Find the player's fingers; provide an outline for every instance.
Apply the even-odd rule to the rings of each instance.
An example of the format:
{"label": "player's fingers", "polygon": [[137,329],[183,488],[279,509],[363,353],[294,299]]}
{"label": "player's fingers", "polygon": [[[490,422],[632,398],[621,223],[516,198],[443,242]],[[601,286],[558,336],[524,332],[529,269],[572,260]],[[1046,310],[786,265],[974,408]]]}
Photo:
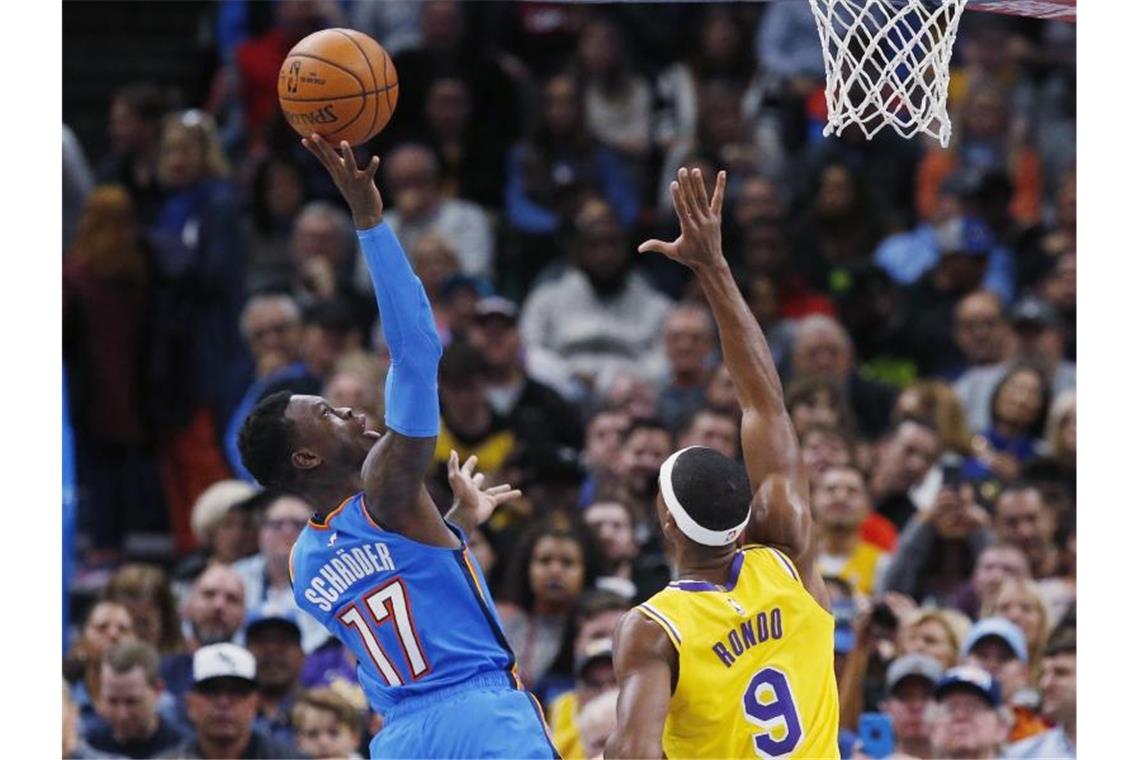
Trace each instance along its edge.
{"label": "player's fingers", "polygon": [[688,172],[687,180],[682,185],[681,190],[694,222],[702,221],[707,211],[707,205],[702,205],[700,199],[700,192],[697,187],[703,187],[703,182],[700,176],[699,170],[695,169]]}
{"label": "player's fingers", "polygon": [[473,455],[470,455],[463,465],[462,469],[464,473],[469,476],[473,473],[477,464],[478,460],[477,456]]}
{"label": "player's fingers", "polygon": [[329,143],[318,134],[314,134],[311,138],[320,153],[320,157],[324,166],[331,172],[336,172],[342,170],[342,163]]}
{"label": "player's fingers", "polygon": [[485,480],[485,474],[481,472],[476,474],[471,478],[472,482],[477,489],[481,489],[482,485]]}
{"label": "player's fingers", "polygon": [[685,168],[678,169],[678,177],[674,193],[674,202],[683,220],[693,221],[694,211],[691,205],[689,194],[686,192],[689,179],[689,171]]}
{"label": "player's fingers", "polygon": [[510,484],[502,484],[493,486],[485,490],[485,493],[492,496],[507,492],[511,490]]}
{"label": "player's fingers", "polygon": [[655,239],[651,239],[640,244],[637,249],[639,253],[654,252],[667,255],[671,249],[671,244],[661,240]]}
{"label": "player's fingers", "polygon": [[355,157],[352,148],[348,142],[342,140],[339,145],[340,149],[340,153],[345,163],[346,168],[353,176],[358,170]]}
{"label": "player's fingers", "polygon": [[674,181],[669,188],[672,196],[674,207],[677,214],[683,235],[686,231],[690,231],[694,228],[695,222],[688,208],[679,183]]}
{"label": "player's fingers", "polygon": [[455,450],[451,450],[448,462],[448,470],[449,478],[458,474],[458,455]]}
{"label": "player's fingers", "polygon": [[368,165],[364,170],[366,175],[369,180],[373,179],[377,172],[380,164],[380,160],[378,156],[372,156],[372,157]]}
{"label": "player's fingers", "polygon": [[711,209],[703,174],[699,169],[695,169],[693,173],[692,181],[696,197],[696,210],[702,218],[708,218]]}
{"label": "player's fingers", "polygon": [[495,495],[494,500],[496,506],[512,500],[517,499],[522,497],[522,492],[516,488],[507,492]]}
{"label": "player's fingers", "polygon": [[718,172],[716,183],[711,205],[713,214],[720,217],[723,204],[726,186],[726,172],[722,170]]}

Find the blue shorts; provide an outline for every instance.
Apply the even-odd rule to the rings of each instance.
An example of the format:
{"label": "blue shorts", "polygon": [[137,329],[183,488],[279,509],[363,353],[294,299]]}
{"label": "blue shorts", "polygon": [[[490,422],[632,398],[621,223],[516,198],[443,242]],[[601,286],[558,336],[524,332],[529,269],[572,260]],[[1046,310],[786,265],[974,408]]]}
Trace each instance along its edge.
{"label": "blue shorts", "polygon": [[557,758],[537,703],[528,692],[501,685],[502,677],[477,683],[418,698],[413,705],[403,705],[385,714],[385,725],[369,744],[370,758]]}

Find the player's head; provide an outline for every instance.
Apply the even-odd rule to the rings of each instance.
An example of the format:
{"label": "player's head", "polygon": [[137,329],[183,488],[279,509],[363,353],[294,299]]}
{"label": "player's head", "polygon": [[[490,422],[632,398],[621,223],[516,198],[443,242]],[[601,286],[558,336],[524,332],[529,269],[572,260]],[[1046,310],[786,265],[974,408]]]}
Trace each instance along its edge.
{"label": "player's head", "polygon": [[264,487],[293,492],[303,491],[306,484],[316,478],[333,478],[356,477],[369,451],[381,435],[367,428],[365,417],[348,408],[333,408],[323,397],[292,394],[282,390],[263,399],[246,418],[239,435],[239,448],[244,466]]}
{"label": "player's head", "polygon": [[733,545],[746,526],[749,519],[753,494],[743,465],[709,448],[694,446],[679,450],[666,459],[659,472],[659,495],[657,501],[657,511],[665,535],[674,552],[696,548],[717,549]]}

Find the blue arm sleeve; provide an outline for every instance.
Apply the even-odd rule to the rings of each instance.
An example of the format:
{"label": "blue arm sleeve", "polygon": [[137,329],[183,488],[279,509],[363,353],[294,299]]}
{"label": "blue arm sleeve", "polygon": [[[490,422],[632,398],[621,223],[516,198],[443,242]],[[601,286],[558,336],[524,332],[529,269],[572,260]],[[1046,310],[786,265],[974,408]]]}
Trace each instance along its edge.
{"label": "blue arm sleeve", "polygon": [[385,222],[375,227],[357,232],[376,297],[382,322],[382,329],[391,354],[391,365],[385,387],[385,420],[389,429],[408,437],[434,437],[439,433],[439,407],[437,383],[437,371],[442,348],[428,300],[421,282],[415,275],[395,235]]}

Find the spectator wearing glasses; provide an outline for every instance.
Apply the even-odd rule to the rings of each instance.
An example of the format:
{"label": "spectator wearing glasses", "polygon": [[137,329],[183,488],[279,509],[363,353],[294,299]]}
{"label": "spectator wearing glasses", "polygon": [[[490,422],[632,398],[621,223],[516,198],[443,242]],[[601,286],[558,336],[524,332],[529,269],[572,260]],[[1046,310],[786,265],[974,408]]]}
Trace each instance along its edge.
{"label": "spectator wearing glasses", "polygon": [[257,554],[234,563],[233,567],[241,577],[245,589],[246,609],[249,616],[285,616],[296,620],[302,632],[302,644],[306,653],[312,652],[328,638],[328,633],[317,621],[297,607],[293,596],[289,565],[291,549],[312,514],[312,508],[299,498],[289,495],[281,495],[267,505],[259,533],[259,550]]}

